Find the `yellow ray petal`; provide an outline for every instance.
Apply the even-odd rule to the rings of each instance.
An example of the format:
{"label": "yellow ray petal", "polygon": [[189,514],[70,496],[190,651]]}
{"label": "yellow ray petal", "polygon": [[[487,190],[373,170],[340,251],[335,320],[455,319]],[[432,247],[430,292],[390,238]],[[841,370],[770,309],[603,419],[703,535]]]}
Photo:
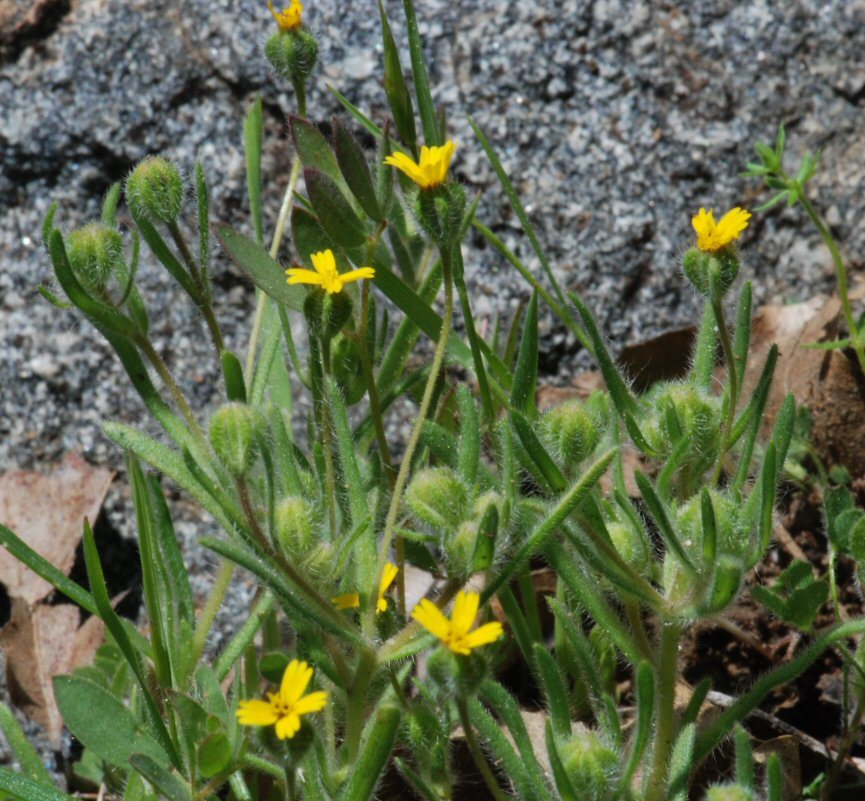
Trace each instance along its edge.
{"label": "yellow ray petal", "polygon": [[363,267],[340,275],[339,278],[344,283],[348,283],[358,281],[364,279],[371,279],[375,277],[375,270],[371,267]]}
{"label": "yellow ray petal", "polygon": [[474,623],[478,611],[480,598],[478,593],[471,592],[467,593],[460,591],[457,595],[455,600],[451,617],[452,628],[455,634],[460,635],[466,634],[471,628]]}
{"label": "yellow ray petal", "polygon": [[299,715],[292,713],[279,719],[276,723],[276,733],[279,739],[289,739],[293,737],[301,727],[301,721]]}
{"label": "yellow ray petal", "polygon": [[285,271],[288,277],[287,282],[290,285],[305,284],[322,285],[322,276],[318,273],[311,270],[300,268],[290,268]]}
{"label": "yellow ray petal", "polygon": [[323,276],[327,276],[331,275],[337,271],[335,259],[333,252],[329,249],[323,251],[311,254],[310,258],[316,271]]}
{"label": "yellow ray petal", "polygon": [[313,669],[305,662],[294,659],[290,662],[284,673],[280,688],[280,700],[287,705],[293,705],[305,692],[313,676]]}
{"label": "yellow ray petal", "polygon": [[316,691],[301,698],[294,704],[292,710],[294,714],[301,715],[308,714],[319,711],[325,707],[327,703],[327,693],[323,691]]}
{"label": "yellow ray petal", "polygon": [[259,700],[240,701],[237,713],[237,719],[240,724],[249,726],[254,725],[261,726],[272,725],[278,720],[278,716],[274,708],[270,703]]}
{"label": "yellow ray petal", "polygon": [[492,622],[481,626],[463,638],[463,643],[467,648],[471,649],[493,642],[503,635],[503,630],[502,624],[497,622]]}
{"label": "yellow ray petal", "polygon": [[411,616],[430,632],[442,640],[446,640],[451,635],[451,624],[438,607],[432,602],[427,599],[423,599],[414,609]]}
{"label": "yellow ray petal", "polygon": [[358,607],[360,604],[359,593],[349,593],[333,597],[331,600],[338,610],[343,610]]}

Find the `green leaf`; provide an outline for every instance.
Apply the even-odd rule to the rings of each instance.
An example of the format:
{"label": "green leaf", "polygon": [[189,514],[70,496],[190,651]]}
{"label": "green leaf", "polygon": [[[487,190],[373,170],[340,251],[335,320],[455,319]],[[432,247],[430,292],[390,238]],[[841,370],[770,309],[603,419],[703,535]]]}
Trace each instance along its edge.
{"label": "green leaf", "polygon": [[348,248],[360,247],[367,242],[368,232],[333,180],[320,170],[307,166],[303,172],[310,201],[322,226],[329,236],[338,244]]}
{"label": "green leaf", "polygon": [[233,757],[233,751],[232,746],[226,734],[220,731],[212,734],[206,738],[197,747],[197,761],[200,773],[206,780],[228,770],[231,765]]}
{"label": "green leaf", "polygon": [[257,286],[275,301],[295,311],[302,311],[306,292],[302,286],[288,286],[284,269],[262,246],[225,224],[217,223],[214,227],[214,232],[225,251],[232,260],[253,282]]}
{"label": "green leaf", "polygon": [[[195,166],[195,179],[198,210],[199,244],[199,265],[202,275],[206,277],[209,269],[210,236],[209,217],[209,197],[205,174],[202,164],[198,161]],[[205,277],[204,285],[206,294],[210,295],[210,286]]]}
{"label": "green leaf", "polygon": [[441,144],[435,109],[432,98],[425,64],[422,44],[412,0],[403,0],[403,5],[406,23],[415,92],[418,103],[418,108],[425,140],[426,146],[436,146]]}
{"label": "green leaf", "polygon": [[460,419],[460,433],[458,451],[458,469],[468,487],[474,487],[479,465],[480,449],[480,423],[476,405],[469,389],[462,383],[457,386],[457,397]]}
{"label": "green leaf", "polygon": [[377,139],[381,138],[383,134],[382,129],[348,100],[345,96],[332,86],[328,84],[327,88],[346,109],[357,122],[369,133]]}
{"label": "green leaf", "polygon": [[302,263],[308,268],[312,268],[311,254],[320,252],[328,249],[336,250],[337,246],[325,232],[321,225],[314,215],[298,206],[292,210],[291,218],[292,236],[296,251]]}
{"label": "green leaf", "polygon": [[337,122],[334,128],[335,152],[340,170],[349,188],[363,210],[376,223],[384,218],[377,199],[370,170],[362,150],[356,140],[347,129]]}
{"label": "green leaf", "polygon": [[786,131],[782,122],[779,126],[776,138],[775,151],[775,155],[779,163],[780,163],[784,153],[786,144]]}
{"label": "green leaf", "polygon": [[61,792],[52,786],[37,782],[3,767],[0,767],[0,791],[11,794],[11,797],[23,801],[77,801],[79,800]]}
{"label": "green leaf", "polygon": [[65,310],[72,308],[73,304],[64,301],[45,286],[43,285],[38,285],[37,290],[45,299],[58,308]]}
{"label": "green leaf", "polygon": [[259,245],[263,245],[263,229],[261,199],[261,157],[263,134],[263,124],[262,101],[261,97],[256,97],[249,110],[244,122],[244,138],[247,178],[247,189],[255,235],[255,240]]}
{"label": "green leaf", "polygon": [[294,145],[302,164],[306,168],[312,168],[327,175],[330,179],[338,185],[342,184],[342,175],[335,155],[325,137],[313,123],[301,117],[289,115],[289,125]]}
{"label": "green leaf", "polygon": [[3,734],[14,759],[19,763],[21,769],[26,777],[41,785],[52,786],[52,779],[42,760],[22,730],[11,710],[6,704],[0,702],[0,730]]}
{"label": "green leaf", "polygon": [[527,537],[516,552],[487,586],[482,593],[482,603],[486,603],[514,574],[526,564],[532,555],[542,549],[561,525],[578,506],[604,473],[618,451],[614,448],[601,456],[568,491],[550,513]]}
{"label": "green leaf", "polygon": [[665,507],[649,479],[640,471],[636,469],[634,476],[643,500],[646,505],[667,548],[671,551],[686,570],[695,576],[699,573],[681,543],[673,528]]}
{"label": "green leaf", "polygon": [[174,255],[154,225],[146,219],[137,217],[130,212],[139,232],[155,257],[169,272],[191,298],[197,299],[199,295],[198,291],[186,269]]}
{"label": "green leaf", "polygon": [[571,721],[570,708],[563,678],[555,661],[543,643],[537,642],[534,645],[534,660],[537,667],[537,674],[546,699],[546,704],[553,730],[557,737],[568,737],[571,733]]}
{"label": "green leaf", "polygon": [[398,134],[403,142],[417,155],[417,135],[412,100],[406,84],[398,52],[382,2],[379,0],[379,8],[381,21],[384,57],[384,88]]}
{"label": "green leaf", "polygon": [[378,709],[367,728],[360,752],[341,796],[341,801],[368,801],[374,797],[375,789],[380,777],[391,757],[401,717],[399,707],[382,704]]}
{"label": "green leaf", "polygon": [[243,368],[237,355],[230,350],[226,349],[220,353],[221,363],[226,386],[226,394],[229,401],[235,401],[246,404],[247,396],[245,382],[243,372]]}
{"label": "green leaf", "polygon": [[121,184],[119,181],[112,184],[106,193],[103,202],[101,215],[101,219],[104,224],[111,228],[116,228],[116,211],[121,195]]}
{"label": "green leaf", "polygon": [[674,743],[670,760],[668,793],[666,797],[669,801],[687,801],[688,795],[688,784],[694,762],[693,756],[696,738],[696,725],[692,723],[684,727]]}
{"label": "green leaf", "polygon": [[735,751],[735,775],[737,784],[741,785],[747,790],[753,792],[755,788],[755,766],[751,747],[750,736],[741,724],[737,724],[733,731]]}
{"label": "green leaf", "polygon": [[166,753],[147,731],[147,727],[139,723],[121,701],[95,682],[76,676],[57,676],[53,682],[55,698],[65,724],[76,738],[86,747],[108,763],[122,770],[128,770],[129,758],[136,752],[145,753],[163,767],[168,767],[169,759]]}
{"label": "green leaf", "polygon": [[654,670],[649,662],[641,660],[637,666],[635,678],[636,702],[636,723],[625,768],[619,781],[616,798],[626,794],[635,773],[640,764],[651,734],[654,714]]}
{"label": "green leaf", "polygon": [[550,721],[546,720],[545,733],[546,748],[557,789],[563,801],[583,801],[573,784],[570,777],[561,760]]}
{"label": "green leaf", "polygon": [[537,383],[538,359],[538,309],[537,292],[533,292],[526,313],[513,382],[510,400],[511,407],[531,418],[536,417],[535,394]]}
{"label": "green leaf", "polygon": [[549,454],[535,433],[532,427],[525,417],[516,410],[511,410],[509,417],[512,425],[521,443],[537,468],[540,474],[556,495],[563,492],[567,486],[567,480],[553,459]]}
{"label": "green leaf", "polygon": [[156,762],[147,755],[142,753],[135,753],[130,758],[130,764],[169,801],[189,801],[190,797],[186,785],[175,775],[171,773],[164,767]]}

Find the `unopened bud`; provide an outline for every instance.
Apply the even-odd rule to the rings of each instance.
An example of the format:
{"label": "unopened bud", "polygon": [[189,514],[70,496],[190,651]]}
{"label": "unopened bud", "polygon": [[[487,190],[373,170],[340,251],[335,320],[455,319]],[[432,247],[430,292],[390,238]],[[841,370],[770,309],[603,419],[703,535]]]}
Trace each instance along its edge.
{"label": "unopened bud", "polygon": [[257,450],[260,427],[260,419],[254,410],[242,403],[229,403],[220,408],[211,416],[209,430],[210,440],[216,454],[234,476],[240,477],[247,473],[254,463]]}
{"label": "unopened bud", "polygon": [[125,192],[127,203],[133,215],[150,221],[171,224],[176,222],[182,209],[184,190],[183,181],[177,167],[162,157],[152,156],[139,163],[126,180]]}
{"label": "unopened bud", "polygon": [[462,481],[449,467],[435,467],[421,470],[416,475],[405,492],[405,502],[414,517],[419,520],[444,533],[457,528],[462,521],[466,519],[468,503],[467,489]]}
{"label": "unopened bud", "polygon": [[104,289],[113,270],[123,262],[122,248],[123,248],[122,238],[119,232],[97,221],[74,231],[68,236],[68,257],[71,268],[76,277],[86,288],[100,292]]}
{"label": "unopened bud", "polygon": [[753,795],[751,791],[745,787],[737,784],[721,785],[708,788],[705,797],[705,801],[753,801]]}
{"label": "unopened bud", "polygon": [[415,204],[415,213],[422,226],[438,246],[449,246],[459,237],[466,205],[465,189],[458,183],[451,181],[437,185],[433,188],[418,191]]}
{"label": "unopened bud", "polygon": [[318,290],[310,293],[304,301],[304,313],[311,332],[322,341],[329,340],[336,336],[351,318],[353,306],[351,299],[345,291],[331,294]]}
{"label": "unopened bud", "polygon": [[312,543],[314,512],[312,505],[305,498],[293,496],[282,500],[276,507],[274,521],[277,540],[285,555],[294,561],[299,562],[307,557]]}
{"label": "unopened bud", "polygon": [[619,765],[619,757],[615,750],[608,747],[597,733],[585,729],[574,734],[558,746],[559,755],[565,772],[575,788],[579,788],[581,800],[589,801],[600,801],[607,798]]}
{"label": "unopened bud", "polygon": [[476,549],[479,533],[478,524],[474,521],[467,521],[460,524],[456,532],[447,539],[445,546],[450,572],[455,576],[467,577],[473,572],[474,554]]}
{"label": "unopened bud", "polygon": [[615,549],[626,563],[633,567],[641,570],[646,568],[649,562],[649,555],[644,535],[627,522],[613,521],[606,526]]}
{"label": "unopened bud", "polygon": [[468,655],[457,655],[445,647],[439,647],[430,656],[427,667],[430,676],[446,696],[459,698],[463,698],[473,695],[477,690],[488,674],[488,665],[486,659],[479,653],[473,652]]}
{"label": "unopened bud", "polygon": [[734,282],[739,272],[739,258],[734,247],[730,246],[715,252],[705,252],[693,247],[687,251],[683,259],[683,270],[687,278],[702,295],[711,299],[716,293],[718,297],[724,296]]}
{"label": "unopened bud", "polygon": [[545,412],[541,422],[542,437],[552,451],[565,465],[576,465],[590,456],[597,446],[601,433],[595,417],[580,401],[570,400]]}

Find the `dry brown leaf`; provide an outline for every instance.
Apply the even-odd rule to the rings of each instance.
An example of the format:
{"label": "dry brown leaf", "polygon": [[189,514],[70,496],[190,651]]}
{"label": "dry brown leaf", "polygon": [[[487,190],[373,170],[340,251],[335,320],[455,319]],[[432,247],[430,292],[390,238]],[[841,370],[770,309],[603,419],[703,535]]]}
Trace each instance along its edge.
{"label": "dry brown leaf", "polygon": [[[36,472],[12,470],[0,475],[0,522],[8,527],[37,552],[66,575],[71,570],[82,534],[83,521],[85,517],[92,521],[96,519],[113,477],[112,471],[91,467],[79,455],[67,454],[63,461],[52,473],[45,475]],[[53,587],[30,570],[4,549],[0,548],[0,580],[11,597],[22,599],[31,605],[47,596]]]}
{"label": "dry brown leaf", "polygon": [[764,767],[770,754],[775,753],[779,758],[782,776],[781,801],[800,801],[802,797],[802,781],[799,748],[799,743],[796,737],[792,735],[784,735],[761,743],[754,751],[755,762]]}
{"label": "dry brown leaf", "polygon": [[5,654],[7,683],[12,701],[30,717],[44,727],[53,746],[59,749],[62,722],[53,694],[52,681],[55,676],[69,673],[75,668],[90,663],[104,636],[104,623],[93,615],[79,628],[80,612],[78,607],[69,604],[53,605],[39,604],[33,607],[19,597],[13,600],[11,621],[0,631],[0,644]]}

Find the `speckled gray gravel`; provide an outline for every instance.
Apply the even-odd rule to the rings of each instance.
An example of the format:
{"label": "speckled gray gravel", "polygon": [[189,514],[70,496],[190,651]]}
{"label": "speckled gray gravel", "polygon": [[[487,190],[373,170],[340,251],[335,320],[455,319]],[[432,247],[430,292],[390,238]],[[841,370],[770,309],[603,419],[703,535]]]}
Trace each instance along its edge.
{"label": "speckled gray gravel", "polygon": [[[671,2],[543,0],[533,4],[495,0],[416,0],[437,100],[446,106],[458,150],[455,172],[471,189],[487,190],[480,216],[533,268],[540,270],[464,118],[471,113],[501,153],[563,285],[583,293],[617,347],[693,320],[697,303],[678,270],[678,257],[691,238],[689,216],[701,205],[718,209],[759,203],[755,187],[737,176],[756,138],[771,139],[779,121],[787,123],[791,155],[820,148],[824,156],[813,189],[855,272],[862,269],[865,250],[865,139],[863,135],[865,2]],[[253,94],[263,94],[266,111],[267,221],[272,225],[291,159],[282,115],[293,103],[269,72],[260,49],[273,24],[263,2],[219,0],[78,0],[74,3],[44,3],[49,16],[68,8],[64,18],[43,20],[24,47],[3,51],[0,67],[0,467],[43,466],[67,450],[80,450],[93,462],[122,468],[121,454],[99,431],[103,418],[147,426],[140,404],[104,341],[73,314],[56,311],[36,294],[35,285],[50,278],[39,244],[39,226],[51,201],[61,202],[60,224],[67,229],[97,215],[101,193],[146,154],[163,150],[188,170],[200,158],[211,180],[215,218],[246,227],[241,118]],[[331,83],[377,120],[385,114],[377,17],[372,0],[308,0],[306,19],[320,39],[321,57],[310,99],[311,118],[326,122],[340,107],[325,89]],[[832,286],[831,263],[799,213],[780,210],[754,219],[744,240],[744,267],[761,301],[798,298]],[[206,413],[219,384],[201,322],[161,270],[145,261],[140,285],[151,310],[153,338],[197,408]],[[490,249],[473,240],[465,254],[479,318],[511,317],[527,287]],[[215,271],[217,310],[230,346],[243,353],[253,302],[252,291],[220,256]],[[548,318],[543,321],[546,370],[551,380],[566,381],[582,360],[573,339]],[[178,503],[178,528],[203,596],[210,562],[193,544],[205,527],[187,504]],[[127,536],[131,531],[128,493],[119,482],[106,504],[112,524]],[[226,619],[237,618],[249,602],[248,588],[239,587]],[[404,33],[397,1],[387,2],[398,41]]]}

